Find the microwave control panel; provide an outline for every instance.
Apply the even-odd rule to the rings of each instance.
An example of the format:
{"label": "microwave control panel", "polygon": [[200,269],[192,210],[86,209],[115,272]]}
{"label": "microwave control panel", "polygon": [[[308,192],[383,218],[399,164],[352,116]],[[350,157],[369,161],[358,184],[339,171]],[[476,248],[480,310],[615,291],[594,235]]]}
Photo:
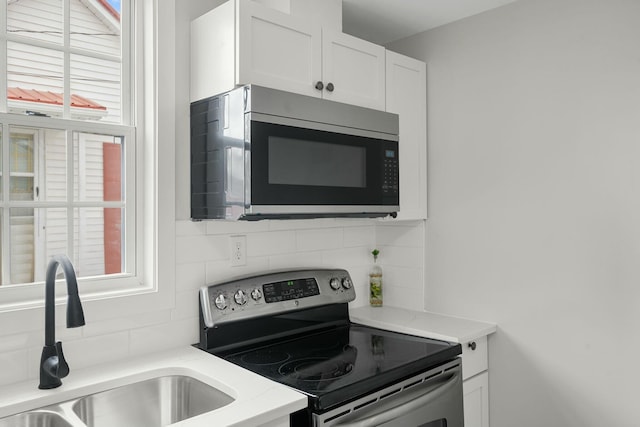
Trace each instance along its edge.
{"label": "microwave control panel", "polygon": [[382,188],[384,196],[390,196],[397,195],[399,191],[399,171],[398,152],[397,147],[395,148],[385,147],[383,154],[383,173]]}

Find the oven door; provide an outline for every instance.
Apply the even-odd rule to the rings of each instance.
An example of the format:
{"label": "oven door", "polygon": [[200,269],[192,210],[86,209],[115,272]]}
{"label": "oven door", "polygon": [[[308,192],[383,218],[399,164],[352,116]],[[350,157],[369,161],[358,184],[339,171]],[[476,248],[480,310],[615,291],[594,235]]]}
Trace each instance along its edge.
{"label": "oven door", "polygon": [[303,213],[306,206],[316,213],[340,213],[376,211],[387,213],[396,212],[399,207],[398,174],[398,142],[372,136],[370,131],[362,135],[259,121],[252,119],[250,123],[251,189],[250,200],[252,214]]}
{"label": "oven door", "polygon": [[372,395],[366,396],[316,419],[315,426],[366,427],[382,426],[393,427],[464,427],[461,361],[457,359],[453,364],[449,363],[443,366],[438,374],[431,371],[417,379],[414,377],[380,391]]}

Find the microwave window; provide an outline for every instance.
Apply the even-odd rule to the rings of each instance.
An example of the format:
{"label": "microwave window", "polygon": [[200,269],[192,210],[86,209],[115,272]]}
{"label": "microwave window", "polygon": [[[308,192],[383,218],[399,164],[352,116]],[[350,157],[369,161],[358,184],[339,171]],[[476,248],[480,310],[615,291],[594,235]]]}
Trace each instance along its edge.
{"label": "microwave window", "polygon": [[366,184],[366,149],[362,147],[271,136],[268,141],[269,158],[268,163],[268,178],[269,184],[364,188]]}

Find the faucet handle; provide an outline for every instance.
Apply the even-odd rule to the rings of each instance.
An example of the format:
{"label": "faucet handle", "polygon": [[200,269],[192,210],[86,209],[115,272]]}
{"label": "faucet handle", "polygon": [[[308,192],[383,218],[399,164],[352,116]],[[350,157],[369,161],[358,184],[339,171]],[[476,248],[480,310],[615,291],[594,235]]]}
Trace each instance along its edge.
{"label": "faucet handle", "polygon": [[59,341],[55,343],[56,348],[56,352],[58,357],[58,363],[57,370],[55,376],[58,378],[64,378],[69,374],[70,370],[63,353],[62,347],[62,343]]}

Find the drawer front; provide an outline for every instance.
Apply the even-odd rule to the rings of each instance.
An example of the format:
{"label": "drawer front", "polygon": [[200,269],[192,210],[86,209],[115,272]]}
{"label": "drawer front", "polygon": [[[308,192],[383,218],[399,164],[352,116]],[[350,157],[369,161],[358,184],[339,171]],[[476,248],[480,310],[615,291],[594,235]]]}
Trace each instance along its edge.
{"label": "drawer front", "polygon": [[488,369],[488,358],[487,337],[485,336],[469,342],[463,343],[462,344],[463,379],[469,378]]}

